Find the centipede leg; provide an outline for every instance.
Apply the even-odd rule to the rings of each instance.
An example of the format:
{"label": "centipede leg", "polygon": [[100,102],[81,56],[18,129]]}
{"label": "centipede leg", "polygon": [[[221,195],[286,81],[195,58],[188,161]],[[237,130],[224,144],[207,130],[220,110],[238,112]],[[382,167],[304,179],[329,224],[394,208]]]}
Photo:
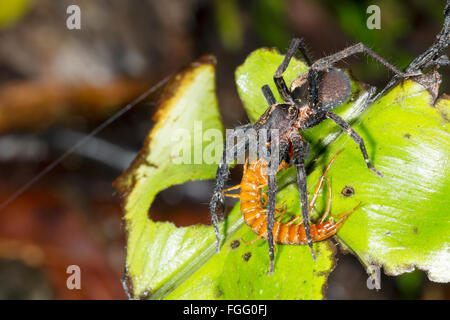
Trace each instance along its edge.
{"label": "centipede leg", "polygon": [[329,214],[330,212],[331,207],[332,197],[331,183],[329,178],[327,174],[325,174],[326,180],[327,180],[328,192],[328,200],[326,210],[322,217],[320,221],[320,223],[323,223]]}
{"label": "centipede leg", "polygon": [[350,215],[354,213],[361,204],[360,202],[358,205],[353,208],[350,212],[346,213],[340,218],[338,222],[329,227],[329,228],[328,232],[327,232],[318,238],[317,237],[316,241],[320,241],[328,238],[332,236],[337,233],[342,226],[345,221]]}
{"label": "centipede leg", "polygon": [[238,189],[242,186],[239,183],[238,185],[225,189],[222,192],[223,196],[229,197],[232,198],[238,198],[238,199],[240,198],[240,194],[238,194],[224,193],[226,192]]}
{"label": "centipede leg", "polygon": [[252,245],[262,238],[262,235],[258,235],[255,239],[251,241],[247,241],[243,239],[241,239],[243,243],[244,242],[247,245]]}
{"label": "centipede leg", "polygon": [[286,208],[282,208],[274,210],[277,212],[281,211],[281,213],[277,219],[277,222],[280,223],[281,223],[281,221],[285,215],[287,211]]}
{"label": "centipede leg", "polygon": [[240,195],[238,194],[229,194],[223,193],[223,196],[230,197],[228,198],[233,198],[240,199]]}
{"label": "centipede leg", "polygon": [[311,232],[310,228],[309,215],[308,196],[307,191],[307,179],[305,167],[305,161],[307,157],[309,150],[309,144],[305,140],[300,134],[299,132],[295,131],[291,133],[290,138],[292,143],[294,156],[294,161],[297,171],[297,180],[300,196],[302,216],[302,220],[304,225],[307,242],[310,248],[313,259],[316,260],[315,252],[314,252]]}
{"label": "centipede leg", "polygon": [[[335,154],[327,165],[323,172],[323,173],[319,179],[309,205],[309,214],[311,214],[312,210],[315,206],[315,204],[317,200],[318,195],[322,187],[324,179],[326,178],[327,179],[328,189],[328,200],[326,212],[324,214],[320,222],[321,223],[323,222],[328,215],[330,211],[331,205],[331,185],[327,173],[331,166],[331,165],[339,154],[344,150],[342,149]],[[287,223],[287,225],[291,225],[297,222],[300,218],[300,216],[297,216],[296,218]]]}
{"label": "centipede leg", "polygon": [[236,185],[232,187],[224,189],[223,188],[223,192],[226,192],[238,189],[241,187],[241,184],[237,184],[239,185]]}
{"label": "centipede leg", "polygon": [[303,223],[303,221],[301,221],[301,216],[297,216],[296,218],[286,223],[287,226],[289,226],[298,222],[299,220],[299,225],[302,225]]}
{"label": "centipede leg", "polygon": [[269,247],[270,263],[270,268],[269,273],[273,275],[274,267],[274,237],[273,233],[275,216],[277,188],[276,177],[280,163],[286,158],[288,152],[289,146],[289,142],[286,136],[285,138],[273,139],[270,144],[270,160],[267,177],[268,183],[268,203],[267,207],[268,211],[267,216],[267,238]]}
{"label": "centipede leg", "polygon": [[[315,191],[309,205],[309,215],[311,214],[312,210],[314,207],[319,193],[322,187],[324,178],[324,173],[319,179],[315,189]],[[297,216],[297,217],[287,223],[288,226],[293,224],[300,220],[301,216]]]}
{"label": "centipede leg", "polygon": [[342,219],[346,219],[358,209],[361,204],[361,202],[357,204],[352,210],[347,213],[337,215],[339,216],[337,217],[340,217],[340,219],[336,224],[340,223]]}

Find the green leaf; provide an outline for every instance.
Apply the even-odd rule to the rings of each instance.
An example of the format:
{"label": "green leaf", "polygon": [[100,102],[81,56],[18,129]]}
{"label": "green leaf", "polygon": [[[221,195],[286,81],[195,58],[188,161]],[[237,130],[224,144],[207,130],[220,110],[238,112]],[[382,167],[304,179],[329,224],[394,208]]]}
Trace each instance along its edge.
{"label": "green leaf", "polygon": [[7,1],[0,1],[0,29],[6,28],[12,26],[18,21],[27,13],[30,8],[31,4],[29,0],[11,0]]}
{"label": "green leaf", "polygon": [[215,3],[215,7],[214,11],[217,29],[218,34],[224,47],[231,51],[237,51],[242,48],[244,41],[244,36],[239,7],[239,3],[235,0],[229,0],[225,1],[218,1]]}

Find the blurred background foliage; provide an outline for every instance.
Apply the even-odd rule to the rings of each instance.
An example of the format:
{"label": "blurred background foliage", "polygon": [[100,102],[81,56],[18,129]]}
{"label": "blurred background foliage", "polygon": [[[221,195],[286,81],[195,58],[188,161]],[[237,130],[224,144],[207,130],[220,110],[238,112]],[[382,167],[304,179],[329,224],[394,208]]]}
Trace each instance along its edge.
{"label": "blurred background foliage", "polygon": [[13,26],[19,20],[26,14],[30,7],[30,0],[15,0],[13,1],[2,1],[0,4],[0,29],[2,29]]}
{"label": "blurred background foliage", "polygon": [[[371,1],[349,0],[214,0],[174,0],[170,1],[148,0],[97,0],[57,1],[7,0],[0,3],[0,298],[110,298],[121,299],[126,298],[119,281],[123,273],[125,233],[121,219],[120,200],[110,184],[130,163],[152,124],[156,96],[152,96],[105,129],[102,133],[68,157],[52,171],[5,208],[2,204],[17,190],[102,122],[146,89],[203,54],[210,53],[217,57],[217,90],[222,117],[226,127],[232,127],[248,121],[236,92],[234,70],[252,50],[263,46],[274,47],[285,53],[292,36],[304,37],[316,59],[360,41],[402,69],[431,44],[441,27],[444,0],[387,0]],[[339,254],[339,263],[329,279],[327,298],[332,299],[416,299],[450,299],[449,285],[430,283],[420,270],[394,278],[382,276],[382,290],[372,291],[366,288],[367,275],[353,256]],[[158,195],[149,215],[153,219],[173,222],[178,226],[209,222],[208,210],[211,182],[193,182],[169,188]],[[342,66],[351,69],[359,80],[381,87],[391,76],[384,68],[365,57],[353,57]],[[77,263],[82,269],[82,290],[66,289],[66,266]],[[81,7],[81,30],[68,30],[66,9],[72,3]],[[366,28],[367,6],[377,4],[381,10],[381,31]],[[440,69],[444,76],[441,91],[449,93],[448,70]],[[238,181],[241,174],[238,169],[233,171],[233,180]]]}

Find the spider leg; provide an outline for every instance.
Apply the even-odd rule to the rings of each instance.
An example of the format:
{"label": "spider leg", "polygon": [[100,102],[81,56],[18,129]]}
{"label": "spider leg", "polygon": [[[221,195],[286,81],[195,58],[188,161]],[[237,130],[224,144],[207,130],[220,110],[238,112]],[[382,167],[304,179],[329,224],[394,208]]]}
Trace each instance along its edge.
{"label": "spider leg", "polygon": [[272,139],[270,153],[270,161],[268,173],[268,187],[267,218],[267,238],[269,247],[270,263],[270,268],[269,273],[272,274],[274,270],[274,239],[273,232],[276,208],[276,200],[277,190],[276,175],[278,170],[279,165],[286,156],[288,152],[289,146],[289,142],[287,138],[280,137],[273,140]]}
{"label": "spider leg", "polygon": [[267,193],[262,193],[261,195],[264,201],[264,204],[267,204],[268,202],[268,197]]}
{"label": "spider leg", "polygon": [[308,244],[311,250],[312,255],[314,260],[317,260],[314,252],[310,227],[309,220],[309,208],[308,204],[307,183],[307,178],[305,168],[305,161],[309,152],[309,145],[300,134],[298,131],[292,131],[290,138],[292,143],[294,156],[294,161],[297,171],[297,181],[299,189],[301,203],[302,219],[305,228],[305,232]]}
{"label": "spider leg", "polygon": [[315,62],[312,67],[317,70],[324,69],[331,67],[333,63],[337,62],[346,58],[352,55],[360,53],[364,53],[370,56],[392,71],[399,76],[404,77],[413,75],[415,74],[411,74],[405,73],[399,70],[394,66],[385,60],[369,48],[362,43],[358,43],[329,56],[320,59]]}
{"label": "spider leg", "polygon": [[268,241],[269,248],[270,262],[270,268],[269,273],[272,274],[274,270],[274,250],[273,231],[274,223],[275,209],[277,189],[276,176],[272,174],[268,176],[269,199],[268,202],[267,229]]}
{"label": "spider leg", "polygon": [[[210,213],[212,224],[213,224],[217,240],[216,252],[219,252],[222,241],[218,225],[219,225],[219,217],[216,213],[221,205],[221,211],[219,211],[220,219],[223,219],[224,209],[224,195],[222,194],[224,186],[229,177],[228,161],[234,161],[238,155],[245,151],[248,143],[247,138],[243,143],[233,146],[231,150],[227,150],[227,146],[225,142],[223,154],[220,163],[216,172],[216,182],[209,205],[210,209]],[[238,129],[248,129],[252,127],[251,123],[237,128]]]}
{"label": "spider leg", "polygon": [[347,122],[335,113],[327,111],[329,112],[326,113],[326,117],[331,119],[344,130],[345,130],[356,143],[359,144],[363,156],[368,168],[376,174],[381,177],[383,177],[383,176],[379,171],[375,169],[371,163],[365,147],[364,141],[351,127]]}
{"label": "spider leg", "polygon": [[314,109],[318,102],[319,97],[318,86],[318,73],[316,69],[312,68],[310,68],[308,72],[308,103],[310,108]]}
{"label": "spider leg", "polygon": [[247,241],[241,238],[242,242],[243,242],[247,245],[252,245],[262,238],[262,235],[258,235],[255,239],[251,241]]}
{"label": "spider leg", "polygon": [[[310,215],[315,205],[319,193],[322,188],[323,183],[325,176],[326,176],[326,177],[328,182],[328,175],[327,177],[326,174],[328,169],[329,169],[330,164],[334,161],[334,159],[338,153],[339,153],[343,150],[341,150],[334,156],[328,165],[319,179],[317,184],[315,188],[315,190],[310,202],[309,203],[309,215]],[[301,216],[298,216],[294,218],[294,219],[287,223],[287,225],[291,225],[295,223],[300,220]]]}
{"label": "spider leg", "polygon": [[[310,216],[314,207],[319,193],[321,189],[323,184],[324,178],[326,178],[328,183],[329,179],[327,175],[326,174],[326,170],[319,179],[315,189],[315,191],[311,200],[309,204],[309,212]],[[300,220],[301,216],[296,216],[295,218],[287,223],[288,226],[293,224]],[[330,206],[331,204],[331,197],[329,197],[329,201],[328,202]],[[322,223],[324,218],[322,218],[321,221]],[[330,194],[331,190],[329,190]],[[328,207],[327,205],[327,209],[328,211]],[[327,213],[323,214],[326,215]]]}
{"label": "spider leg", "polygon": [[449,58],[445,55],[443,55],[433,61],[427,64],[427,66],[434,65],[438,67],[445,66],[450,66],[450,62]]}
{"label": "spider leg", "polygon": [[278,91],[279,91],[280,95],[284,101],[288,102],[292,102],[292,99],[290,95],[290,91],[287,86],[282,75],[286,70],[291,60],[294,55],[296,50],[299,49],[303,55],[308,65],[311,66],[312,60],[304,45],[303,40],[298,38],[294,38],[291,43],[287,52],[282,62],[277,69],[274,76],[274,81]]}
{"label": "spider leg", "polygon": [[221,163],[220,163],[216,173],[216,182],[210,202],[210,213],[212,224],[213,224],[217,240],[216,252],[219,252],[221,244],[221,237],[218,225],[219,223],[219,219],[217,211],[221,205],[222,209],[220,215],[221,219],[223,217],[224,205],[224,195],[222,194],[222,190],[225,183],[228,178],[229,174],[228,164],[224,161],[226,156],[226,150],[224,152]]}
{"label": "spider leg", "polygon": [[268,85],[264,85],[261,89],[262,89],[263,94],[269,106],[276,104],[276,100],[274,95],[273,94],[269,86]]}

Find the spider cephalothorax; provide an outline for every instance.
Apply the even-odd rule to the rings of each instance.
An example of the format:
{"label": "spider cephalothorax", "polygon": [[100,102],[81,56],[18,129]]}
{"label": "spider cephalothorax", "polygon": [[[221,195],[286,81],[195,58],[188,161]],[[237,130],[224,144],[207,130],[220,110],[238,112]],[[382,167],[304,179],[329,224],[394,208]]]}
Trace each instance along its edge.
{"label": "spider cephalothorax", "polygon": [[[273,236],[272,232],[274,224],[275,203],[277,188],[275,175],[279,164],[284,160],[296,166],[297,172],[297,179],[300,195],[302,216],[308,244],[315,260],[309,223],[307,191],[305,164],[309,149],[309,145],[300,132],[316,125],[326,119],[331,119],[351,136],[359,145],[367,167],[380,177],[382,176],[372,165],[368,156],[363,139],[340,116],[330,111],[349,99],[351,92],[351,81],[345,72],[332,66],[334,63],[356,53],[366,53],[401,77],[411,76],[416,74],[405,74],[383,59],[361,43],[357,44],[332,55],[320,59],[313,63],[305,49],[301,39],[293,39],[284,60],[277,69],[274,76],[274,82],[283,102],[278,104],[268,85],[262,87],[263,94],[268,103],[269,107],[256,123],[239,127],[243,136],[253,134],[262,130],[278,132],[276,136],[267,134],[267,140],[261,142],[270,149],[267,154],[259,157],[267,157],[274,165],[275,170],[269,171],[268,176],[267,230],[272,273],[274,259]],[[217,211],[219,203],[223,203],[223,196],[222,191],[229,174],[227,162],[233,160],[249,147],[248,141],[244,139],[245,143],[234,145],[229,151],[225,148],[223,157],[216,174],[216,184],[210,204],[210,211],[218,242],[219,251],[221,238],[219,232]],[[282,76],[297,49],[301,51],[310,68],[293,81],[289,90]]]}

